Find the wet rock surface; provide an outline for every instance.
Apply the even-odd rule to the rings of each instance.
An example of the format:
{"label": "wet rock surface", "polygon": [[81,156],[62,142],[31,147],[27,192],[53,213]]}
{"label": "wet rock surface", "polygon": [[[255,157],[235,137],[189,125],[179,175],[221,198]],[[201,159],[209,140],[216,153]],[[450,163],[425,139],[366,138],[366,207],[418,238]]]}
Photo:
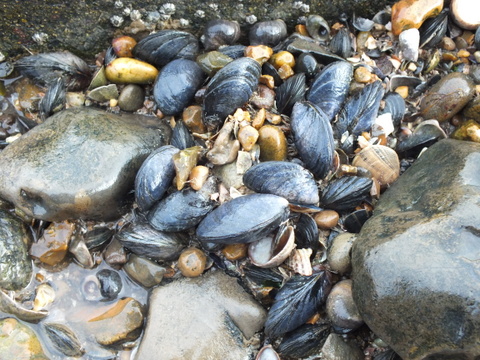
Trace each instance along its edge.
{"label": "wet rock surface", "polygon": [[141,117],[118,116],[90,108],[77,108],[66,110],[53,116],[3,151],[0,156],[0,194],[31,216],[48,221],[81,218],[107,220],[120,216],[129,202],[127,194],[132,190],[136,173],[143,161],[150,152],[164,144],[169,136],[169,129],[154,119],[153,128],[141,125]]}
{"label": "wet rock surface", "polygon": [[[144,34],[156,28],[174,27],[183,24],[186,30],[199,34],[209,20],[220,18],[238,21],[242,26],[243,30],[250,27],[246,20],[247,16],[252,15],[259,20],[285,19],[292,28],[298,17],[311,13],[319,13],[327,19],[336,20],[342,12],[364,16],[371,16],[392,1],[388,0],[373,1],[369,0],[328,0],[298,2],[291,0],[286,1],[274,0],[267,1],[251,0],[242,2],[241,6],[232,6],[228,0],[215,1],[212,5],[201,1],[193,2],[170,1],[173,6],[173,14],[167,11],[168,21],[160,18],[159,10],[163,9],[163,4],[153,0],[136,1],[133,9],[126,2],[102,1],[98,0],[86,2],[78,0],[71,2],[61,2],[49,0],[33,4],[22,2],[6,2],[1,5],[0,10],[4,19],[0,24],[0,33],[11,34],[0,43],[0,51],[12,56],[24,51],[23,45],[34,51],[45,51],[55,49],[67,49],[84,56],[92,56],[106,48],[110,39],[114,37],[115,29],[114,25],[131,26],[133,36]],[[125,15],[125,9],[137,10],[146,23],[139,22],[134,16]],[[52,17],[45,17],[46,13],[51,13],[52,6],[56,6]],[[32,36],[39,33],[35,41]]]}
{"label": "wet rock surface", "polygon": [[479,173],[480,148],[478,144],[447,140],[442,140],[427,151],[418,160],[382,197],[375,211],[375,215],[366,223],[353,246],[352,260],[353,266],[353,296],[359,310],[368,326],[385,341],[404,359],[472,359],[479,354],[480,318],[477,310],[480,302],[480,285],[478,272],[480,211],[479,207],[480,191]]}
{"label": "wet rock surface", "polygon": [[0,210],[0,286],[5,289],[10,290],[18,290],[23,288],[28,285],[32,275],[32,264],[28,254],[28,247],[31,241],[31,235],[22,221],[18,218],[4,210]]}
{"label": "wet rock surface", "polygon": [[251,351],[244,343],[245,339],[249,339],[262,328],[265,320],[266,312],[237,284],[235,279],[217,271],[194,279],[183,279],[162,287],[156,288],[152,293],[149,300],[151,310],[148,316],[147,325],[144,336],[136,357],[137,360],[158,359],[158,349],[162,349],[162,359],[168,360],[179,359],[249,359]]}
{"label": "wet rock surface", "polygon": [[7,318],[0,321],[0,348],[1,358],[5,360],[30,359],[41,360],[47,360],[48,358],[44,353],[41,344],[34,331],[27,326],[12,318]]}

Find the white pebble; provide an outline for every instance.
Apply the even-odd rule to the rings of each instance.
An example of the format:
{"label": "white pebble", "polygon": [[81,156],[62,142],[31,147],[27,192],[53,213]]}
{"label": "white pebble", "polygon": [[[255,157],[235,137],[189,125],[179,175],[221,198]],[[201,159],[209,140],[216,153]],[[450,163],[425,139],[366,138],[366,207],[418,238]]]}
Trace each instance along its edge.
{"label": "white pebble", "polygon": [[414,61],[414,62],[418,60],[419,50],[420,35],[418,29],[411,28],[402,32],[399,36],[399,45],[402,58],[408,61]]}

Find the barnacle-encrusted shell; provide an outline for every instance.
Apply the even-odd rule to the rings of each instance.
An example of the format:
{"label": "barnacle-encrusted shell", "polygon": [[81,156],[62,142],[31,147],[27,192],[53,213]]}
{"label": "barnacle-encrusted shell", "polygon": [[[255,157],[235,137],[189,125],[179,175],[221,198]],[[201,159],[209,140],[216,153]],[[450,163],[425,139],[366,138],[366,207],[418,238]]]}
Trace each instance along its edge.
{"label": "barnacle-encrusted shell", "polygon": [[397,153],[392,149],[386,146],[380,145],[372,145],[359,152],[355,157],[352,164],[356,166],[362,167],[370,171],[373,177],[377,179],[382,186],[388,185],[395,181],[398,178],[400,170],[400,162]]}

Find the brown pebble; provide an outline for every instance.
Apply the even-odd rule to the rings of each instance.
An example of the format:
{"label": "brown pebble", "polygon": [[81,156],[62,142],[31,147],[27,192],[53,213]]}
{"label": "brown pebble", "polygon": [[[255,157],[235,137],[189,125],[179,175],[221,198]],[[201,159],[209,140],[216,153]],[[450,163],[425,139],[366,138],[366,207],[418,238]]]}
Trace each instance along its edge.
{"label": "brown pebble", "polygon": [[268,88],[273,89],[274,89],[275,86],[273,77],[270,75],[261,75],[259,79],[259,83],[262,84],[266,85]]}
{"label": "brown pebble", "polygon": [[122,36],[112,40],[112,47],[115,53],[118,57],[127,57],[132,58],[133,56],[132,50],[136,45],[137,44],[136,40],[129,36]]}
{"label": "brown pebble", "polygon": [[284,80],[294,75],[294,73],[293,69],[289,65],[285,64],[278,69],[278,74],[281,79]]}
{"label": "brown pebble", "polygon": [[301,35],[305,36],[309,36],[308,32],[305,25],[301,24],[299,24],[295,26],[295,32],[299,33]]}
{"label": "brown pebble", "polygon": [[258,130],[259,129],[263,126],[266,118],[266,110],[263,108],[261,108],[257,113],[252,121],[252,126],[256,129]]}
{"label": "brown pebble", "polygon": [[192,189],[196,190],[200,190],[205,183],[207,179],[209,174],[209,170],[206,166],[200,165],[194,167],[190,173],[189,178],[189,182]]}
{"label": "brown pebble", "polygon": [[254,46],[249,46],[246,48],[244,53],[246,57],[250,57],[262,64],[269,60],[273,53],[273,49],[265,45],[256,45]]}
{"label": "brown pebble", "polygon": [[270,63],[278,70],[281,66],[286,65],[290,66],[292,69],[295,65],[295,60],[294,55],[287,51],[280,51],[280,52],[273,54],[270,59]]}
{"label": "brown pebble", "polygon": [[257,141],[260,147],[260,159],[263,161],[282,161],[286,159],[287,153],[287,141],[285,136],[281,129],[275,126],[271,125],[266,125],[261,127],[259,131],[259,137]]}
{"label": "brown pebble", "polygon": [[230,261],[234,261],[242,259],[246,257],[247,256],[248,248],[248,244],[229,244],[224,247],[222,251],[223,255]]}
{"label": "brown pebble", "polygon": [[320,229],[326,230],[330,229],[334,227],[338,224],[339,216],[339,215],[336,211],[332,210],[325,210],[321,211],[315,215],[314,219],[317,225]]}
{"label": "brown pebble", "polygon": [[30,255],[35,258],[37,258],[44,263],[51,266],[55,266],[63,261],[67,253],[69,243],[75,227],[75,225],[67,220],[62,222],[57,222],[51,223],[37,242],[33,243],[30,249]]}
{"label": "brown pebble", "polygon": [[259,134],[258,130],[253,127],[253,126],[248,125],[240,128],[238,132],[238,139],[240,143],[245,151],[250,151],[253,147],[257,141]]}
{"label": "brown pebble", "polygon": [[427,18],[433,17],[439,14],[443,8],[444,0],[402,0],[395,3],[392,7],[392,15],[391,19],[393,35],[397,36],[403,31],[412,28],[418,29]]}
{"label": "brown pebble", "polygon": [[451,61],[455,61],[457,60],[457,56],[454,53],[450,52],[446,52],[442,54],[442,61],[447,62]]}
{"label": "brown pebble", "polygon": [[191,105],[184,110],[182,114],[182,119],[184,123],[187,127],[192,133],[197,133],[202,134],[206,132],[206,129],[202,119],[202,110],[201,106],[195,105]]}
{"label": "brown pebble", "polygon": [[456,46],[454,41],[451,38],[447,37],[443,37],[442,40],[441,44],[442,48],[448,51],[452,51],[455,50]]}
{"label": "brown pebble", "polygon": [[455,39],[455,44],[457,49],[466,49],[468,46],[468,44],[466,40],[462,37],[458,37],[456,38]]}
{"label": "brown pebble", "polygon": [[206,264],[206,257],[204,253],[200,249],[196,248],[188,248],[182,252],[178,260],[178,264],[177,265],[182,274],[186,277],[198,277],[204,272]]}
{"label": "brown pebble", "polygon": [[372,76],[372,73],[365,67],[361,66],[356,69],[354,75],[355,81],[359,82],[360,83],[367,83],[371,80]]}
{"label": "brown pebble", "polygon": [[471,55],[469,51],[462,49],[457,52],[457,56],[460,58],[467,58]]}

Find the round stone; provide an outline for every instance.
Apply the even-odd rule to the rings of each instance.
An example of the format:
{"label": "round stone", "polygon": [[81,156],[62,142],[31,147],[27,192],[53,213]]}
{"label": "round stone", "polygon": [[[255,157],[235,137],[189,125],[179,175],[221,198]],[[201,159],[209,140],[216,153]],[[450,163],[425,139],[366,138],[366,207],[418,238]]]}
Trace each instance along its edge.
{"label": "round stone", "polygon": [[320,229],[328,230],[334,227],[338,224],[339,216],[339,215],[336,211],[332,210],[323,210],[325,211],[321,211],[315,215],[314,219],[317,225]]}
{"label": "round stone", "polygon": [[334,328],[338,331],[343,332],[354,330],[360,327],[364,323],[362,318],[353,299],[352,292],[352,280],[348,279],[349,280],[343,280],[334,285],[326,301],[326,310]]}
{"label": "round stone", "polygon": [[327,257],[331,270],[335,271],[342,275],[351,271],[351,249],[354,242],[356,238],[356,235],[352,233],[342,233],[333,239],[332,243],[328,249],[327,253]]}
{"label": "round stone", "polygon": [[259,137],[257,141],[260,147],[260,159],[263,161],[282,161],[286,159],[287,153],[287,141],[285,136],[281,129],[275,126],[271,125],[265,125],[259,129]]}
{"label": "round stone", "polygon": [[135,84],[130,84],[126,86],[121,92],[118,98],[118,105],[121,109],[125,111],[129,111],[133,112],[139,109],[143,106],[145,95],[144,89],[140,86]]}
{"label": "round stone", "polygon": [[196,277],[200,275],[204,272],[206,264],[206,257],[204,253],[200,249],[196,248],[187,248],[180,256],[178,262],[178,267],[184,276],[189,277]]}

